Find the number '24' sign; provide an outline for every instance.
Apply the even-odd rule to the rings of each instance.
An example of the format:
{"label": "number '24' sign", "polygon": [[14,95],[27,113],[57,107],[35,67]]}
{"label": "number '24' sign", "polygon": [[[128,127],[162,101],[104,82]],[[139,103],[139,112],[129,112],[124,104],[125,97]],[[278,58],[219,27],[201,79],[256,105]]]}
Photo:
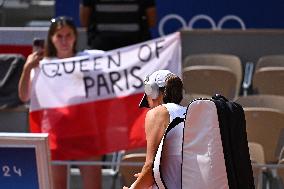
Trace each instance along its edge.
{"label": "number '24' sign", "polygon": [[20,178],[22,175],[22,170],[21,168],[17,168],[14,164],[13,166],[3,165],[2,168],[2,176],[5,177],[19,176]]}

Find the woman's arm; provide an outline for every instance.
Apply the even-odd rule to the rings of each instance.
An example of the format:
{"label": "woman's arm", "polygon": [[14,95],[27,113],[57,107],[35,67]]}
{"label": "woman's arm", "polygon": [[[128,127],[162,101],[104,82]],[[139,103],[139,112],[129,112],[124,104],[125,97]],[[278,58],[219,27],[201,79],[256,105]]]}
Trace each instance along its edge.
{"label": "woman's arm", "polygon": [[137,179],[132,185],[129,189],[144,189],[149,187],[153,185],[154,184],[153,171],[152,172],[154,158],[159,145],[162,138],[164,134],[165,130],[168,125],[169,121],[169,114],[167,110],[164,106],[159,106],[149,111],[148,112],[145,119],[145,128],[147,144],[146,159],[146,161],[142,169],[142,170]]}
{"label": "woman's arm", "polygon": [[31,70],[39,65],[39,62],[42,58],[43,57],[42,52],[33,52],[33,53],[29,55],[23,68],[23,70],[19,81],[18,88],[18,94],[21,101],[26,102],[30,99],[31,82],[31,78],[30,73],[31,75]]}

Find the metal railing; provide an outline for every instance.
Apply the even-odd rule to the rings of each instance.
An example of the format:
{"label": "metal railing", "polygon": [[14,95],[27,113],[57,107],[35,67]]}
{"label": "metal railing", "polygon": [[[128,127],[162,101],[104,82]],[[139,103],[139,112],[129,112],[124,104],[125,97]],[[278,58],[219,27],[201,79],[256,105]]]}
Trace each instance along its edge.
{"label": "metal railing", "polygon": [[52,161],[51,164],[54,165],[63,165],[67,166],[67,189],[70,189],[71,177],[71,167],[74,166],[107,166],[110,168],[104,168],[103,167],[102,172],[107,174],[107,176],[112,176],[114,180],[115,179],[119,173],[119,168],[122,166],[143,166],[144,164],[145,163],[131,162],[121,162],[122,155],[125,153],[122,151],[120,152],[116,152],[112,154],[112,160],[110,161],[65,161]]}

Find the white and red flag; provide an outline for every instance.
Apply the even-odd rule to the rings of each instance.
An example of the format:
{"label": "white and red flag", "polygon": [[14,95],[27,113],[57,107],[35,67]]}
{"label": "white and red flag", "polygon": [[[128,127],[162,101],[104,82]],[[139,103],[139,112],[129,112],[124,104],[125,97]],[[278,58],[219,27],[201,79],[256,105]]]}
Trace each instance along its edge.
{"label": "white and red flag", "polygon": [[103,154],[124,149],[128,149],[146,146],[144,127],[144,120],[147,109],[139,109],[138,105],[144,92],[144,87],[143,80],[149,74],[160,69],[167,69],[176,74],[181,76],[181,54],[180,33],[175,33],[170,35],[134,45],[110,51],[100,54],[90,54],[65,59],[49,60],[44,60],[40,62],[40,70],[33,80],[30,111],[30,124],[31,132],[48,132],[52,154],[52,159],[62,160],[69,159],[78,159],[95,155]]}

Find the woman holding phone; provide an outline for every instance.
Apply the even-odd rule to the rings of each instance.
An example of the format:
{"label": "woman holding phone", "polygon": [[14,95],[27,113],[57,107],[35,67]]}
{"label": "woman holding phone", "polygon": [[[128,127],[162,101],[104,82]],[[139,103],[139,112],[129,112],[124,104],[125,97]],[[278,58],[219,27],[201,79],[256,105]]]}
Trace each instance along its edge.
{"label": "woman holding phone", "polygon": [[[32,53],[28,57],[24,66],[22,74],[19,83],[19,96],[22,101],[25,102],[29,101],[30,97],[31,89],[31,83],[36,74],[39,72],[39,64],[40,60],[45,59],[60,59],[72,57],[79,56],[84,53],[77,53],[76,47],[77,39],[77,30],[71,18],[65,17],[58,17],[51,20],[51,24],[48,31],[48,35],[45,44],[44,48],[38,48],[43,42],[35,40],[34,43],[35,48]],[[83,179],[83,184],[85,189],[101,189],[101,166],[79,166],[80,171]],[[52,165],[52,172],[54,184],[54,189],[65,189],[67,186],[67,167],[64,165]],[[52,160],[63,160],[61,159],[57,159],[57,154],[60,154],[60,147],[56,148],[51,148],[51,154]],[[102,156],[94,156],[85,158],[79,160],[100,160]],[[98,51],[98,53],[102,53],[102,51]]]}

